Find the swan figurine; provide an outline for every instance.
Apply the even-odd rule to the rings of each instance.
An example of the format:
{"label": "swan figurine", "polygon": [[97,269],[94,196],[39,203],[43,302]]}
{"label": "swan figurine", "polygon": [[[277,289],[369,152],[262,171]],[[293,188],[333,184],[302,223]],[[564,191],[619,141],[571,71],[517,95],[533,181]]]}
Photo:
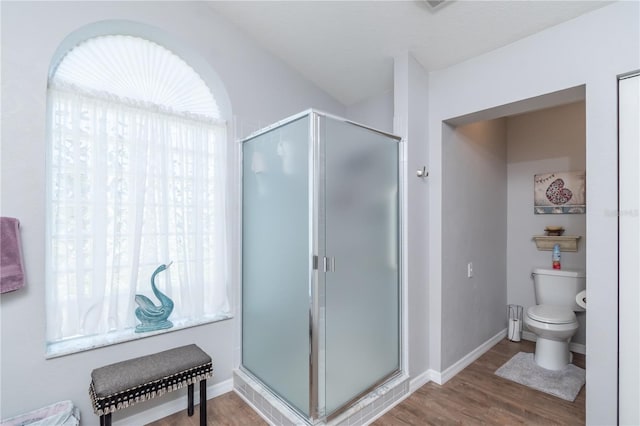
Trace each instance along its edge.
{"label": "swan figurine", "polygon": [[135,327],[135,332],[138,333],[171,328],[174,324],[168,319],[174,307],[174,302],[157,288],[155,281],[156,276],[161,272],[167,269],[171,266],[172,262],[168,264],[162,264],[152,273],[151,280],[151,285],[153,293],[160,300],[160,306],[156,306],[153,301],[144,295],[136,294],[135,301],[138,305],[135,311],[135,316],[142,322]]}

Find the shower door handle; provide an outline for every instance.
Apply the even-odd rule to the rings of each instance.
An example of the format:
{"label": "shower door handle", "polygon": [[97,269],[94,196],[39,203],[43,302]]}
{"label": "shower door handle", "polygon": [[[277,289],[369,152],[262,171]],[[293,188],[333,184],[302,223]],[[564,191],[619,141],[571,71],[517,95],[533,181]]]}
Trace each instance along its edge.
{"label": "shower door handle", "polygon": [[335,258],[333,257],[323,257],[323,268],[324,272],[335,272]]}

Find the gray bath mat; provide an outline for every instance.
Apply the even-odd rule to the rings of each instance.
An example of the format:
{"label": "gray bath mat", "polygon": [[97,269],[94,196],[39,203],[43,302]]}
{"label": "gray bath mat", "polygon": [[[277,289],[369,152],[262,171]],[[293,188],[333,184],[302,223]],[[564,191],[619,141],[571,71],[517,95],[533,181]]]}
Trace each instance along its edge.
{"label": "gray bath mat", "polygon": [[567,365],[563,370],[555,371],[545,369],[534,363],[534,353],[519,352],[495,372],[496,375],[569,401],[574,401],[580,390],[585,383],[585,370],[572,364]]}

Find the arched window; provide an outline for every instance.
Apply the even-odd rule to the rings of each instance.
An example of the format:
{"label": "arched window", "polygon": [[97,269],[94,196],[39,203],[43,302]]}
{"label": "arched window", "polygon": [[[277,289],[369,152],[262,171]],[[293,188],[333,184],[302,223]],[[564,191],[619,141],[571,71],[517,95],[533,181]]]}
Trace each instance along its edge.
{"label": "arched window", "polygon": [[135,294],[142,294],[159,304],[151,289],[150,276],[159,265],[173,262],[170,268],[158,276],[156,283],[161,292],[173,299],[174,309],[170,319],[177,328],[231,317],[227,289],[228,258],[225,225],[226,127],[210,89],[189,64],[167,49],[146,39],[122,35],[108,35],[88,39],[67,52],[51,75],[48,91],[49,109],[47,247],[47,336],[50,354],[58,354],[135,338],[133,330],[137,324]]}

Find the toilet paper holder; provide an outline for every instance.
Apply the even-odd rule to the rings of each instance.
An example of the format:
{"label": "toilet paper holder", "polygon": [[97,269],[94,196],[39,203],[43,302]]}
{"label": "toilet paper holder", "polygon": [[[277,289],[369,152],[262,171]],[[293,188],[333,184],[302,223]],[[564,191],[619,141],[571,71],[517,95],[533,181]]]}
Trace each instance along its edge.
{"label": "toilet paper holder", "polygon": [[586,309],[586,290],[583,290],[576,295],[576,301],[577,305],[584,309]]}

